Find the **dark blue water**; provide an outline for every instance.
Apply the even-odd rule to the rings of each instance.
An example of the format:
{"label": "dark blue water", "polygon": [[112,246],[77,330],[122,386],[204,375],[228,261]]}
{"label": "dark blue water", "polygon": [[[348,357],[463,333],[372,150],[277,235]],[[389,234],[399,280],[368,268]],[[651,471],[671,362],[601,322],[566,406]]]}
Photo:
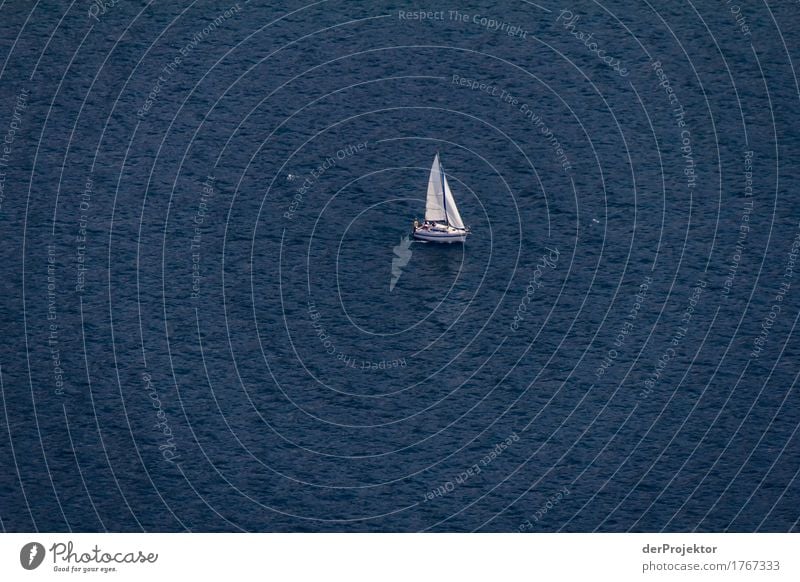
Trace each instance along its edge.
{"label": "dark blue water", "polygon": [[[0,372],[3,409],[0,418],[0,526],[7,531],[791,531],[800,519],[800,402],[797,324],[800,315],[798,161],[800,27],[795,5],[755,3],[505,2],[414,4],[381,2],[151,3],[6,3],[0,7],[0,186]],[[471,237],[464,245],[407,244],[412,219],[422,218],[429,167],[438,150]]]}

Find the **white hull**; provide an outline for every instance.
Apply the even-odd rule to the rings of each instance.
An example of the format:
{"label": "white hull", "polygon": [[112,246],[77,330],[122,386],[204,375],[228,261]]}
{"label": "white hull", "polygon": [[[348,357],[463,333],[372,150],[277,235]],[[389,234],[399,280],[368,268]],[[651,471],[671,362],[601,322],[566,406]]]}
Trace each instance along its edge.
{"label": "white hull", "polygon": [[447,243],[464,243],[468,234],[468,231],[451,227],[444,229],[426,229],[422,227],[418,227],[414,229],[413,236],[415,239],[428,242]]}

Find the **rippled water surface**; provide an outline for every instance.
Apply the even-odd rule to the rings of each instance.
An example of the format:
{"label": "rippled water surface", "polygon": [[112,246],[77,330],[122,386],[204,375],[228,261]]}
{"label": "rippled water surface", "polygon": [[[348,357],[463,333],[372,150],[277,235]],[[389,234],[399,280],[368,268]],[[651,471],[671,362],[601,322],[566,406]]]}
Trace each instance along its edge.
{"label": "rippled water surface", "polygon": [[[800,240],[798,153],[798,17],[795,5],[666,2],[494,2],[425,4],[382,2],[253,2],[10,4],[0,6],[0,237],[0,377],[2,381],[0,523],[5,530],[86,531],[786,531],[797,529],[800,512],[798,286],[794,267]],[[424,215],[427,176],[437,150],[470,235],[464,246],[409,242],[411,221]]]}

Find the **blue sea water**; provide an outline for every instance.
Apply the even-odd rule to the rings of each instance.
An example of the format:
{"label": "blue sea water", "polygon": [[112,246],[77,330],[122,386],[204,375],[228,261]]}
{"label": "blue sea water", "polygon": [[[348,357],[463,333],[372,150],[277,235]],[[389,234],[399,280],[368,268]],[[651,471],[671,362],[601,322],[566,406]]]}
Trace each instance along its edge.
{"label": "blue sea water", "polygon": [[[800,211],[798,170],[798,17],[792,3],[507,1],[460,3],[341,2],[98,2],[0,5],[0,285],[0,443],[0,527],[11,531],[794,531],[800,518],[798,354]],[[437,150],[470,235],[465,245],[407,243],[413,218],[423,218],[428,173]]]}

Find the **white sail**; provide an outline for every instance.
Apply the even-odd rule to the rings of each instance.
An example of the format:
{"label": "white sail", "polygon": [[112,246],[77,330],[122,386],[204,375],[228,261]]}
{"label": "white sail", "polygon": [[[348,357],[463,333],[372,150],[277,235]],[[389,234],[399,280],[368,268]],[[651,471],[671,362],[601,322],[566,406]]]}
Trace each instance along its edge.
{"label": "white sail", "polygon": [[425,220],[431,222],[436,222],[445,221],[445,214],[443,205],[442,180],[440,173],[440,166],[438,152],[432,164],[427,190]]}
{"label": "white sail", "polygon": [[446,177],[442,171],[438,153],[437,153],[434,159],[429,178],[427,194],[425,220],[432,222],[445,222],[450,225],[459,229],[463,229],[464,225],[448,183]]}
{"label": "white sail", "polygon": [[448,183],[445,174],[444,178],[445,212],[448,224],[459,229],[464,229],[464,225]]}

